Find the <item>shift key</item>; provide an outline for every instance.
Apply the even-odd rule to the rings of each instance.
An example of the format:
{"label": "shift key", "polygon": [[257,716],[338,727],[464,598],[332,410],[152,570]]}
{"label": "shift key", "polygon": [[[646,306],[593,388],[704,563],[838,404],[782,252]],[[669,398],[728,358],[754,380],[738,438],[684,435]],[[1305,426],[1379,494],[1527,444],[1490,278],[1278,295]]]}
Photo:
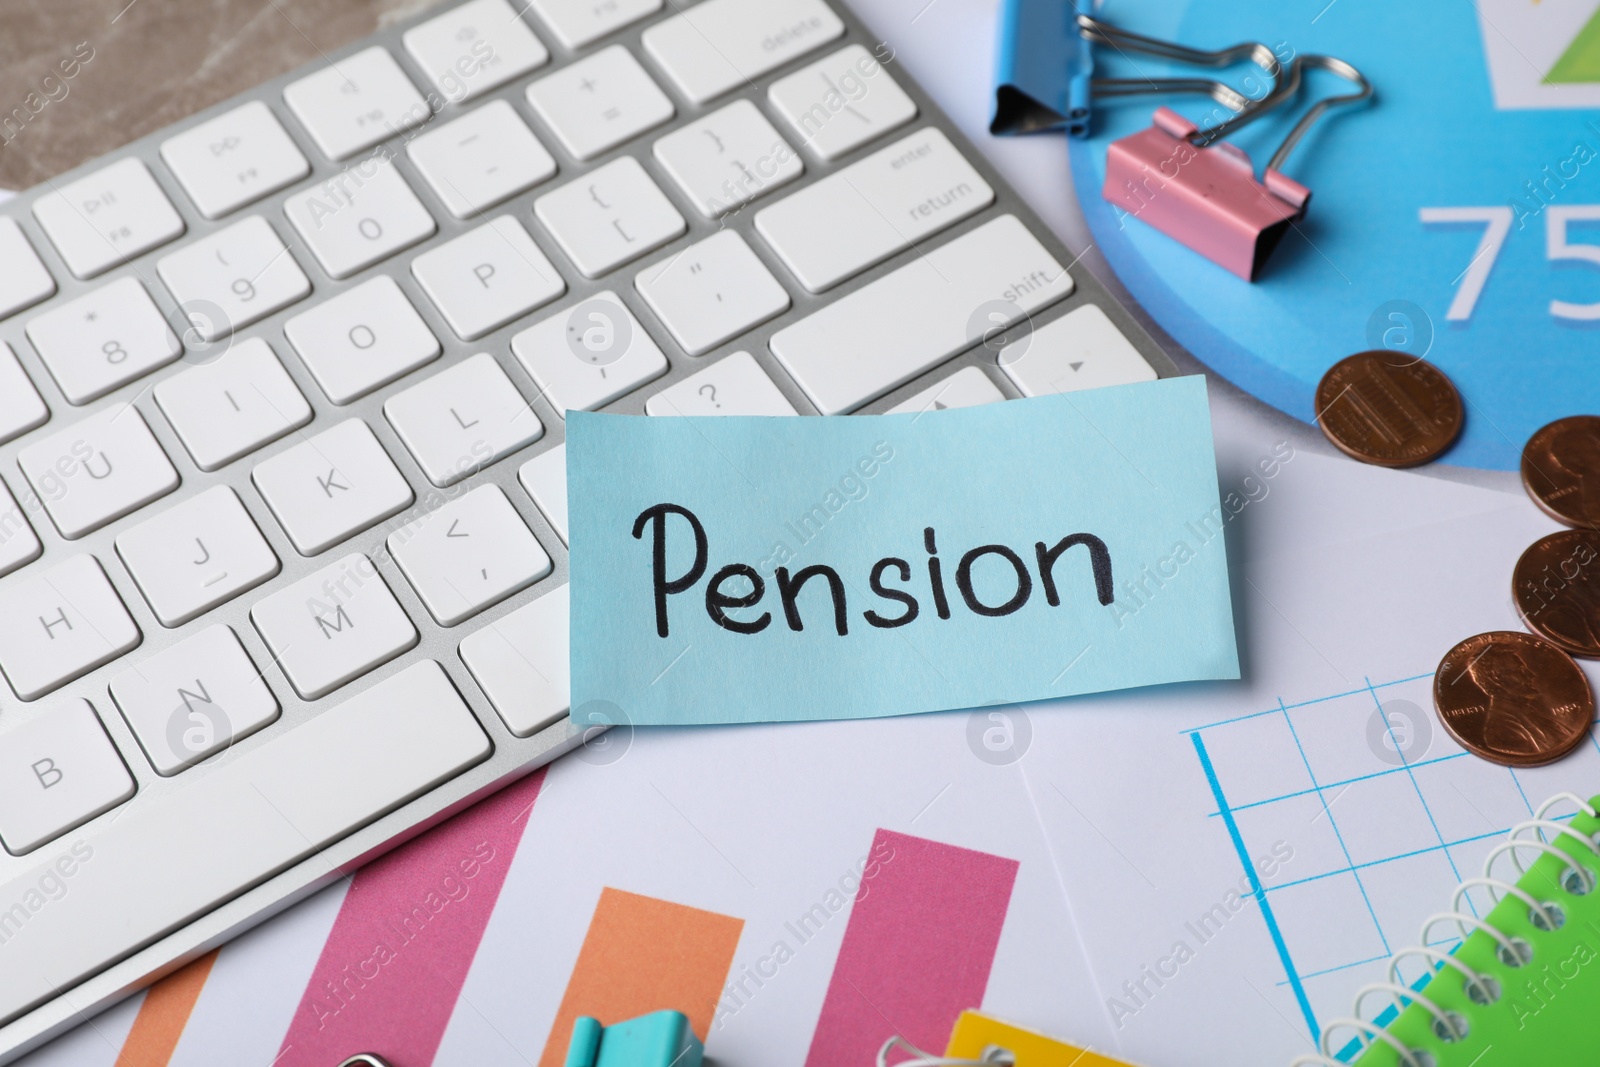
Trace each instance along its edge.
{"label": "shift key", "polygon": [[768,346],[824,415],[843,414],[913,378],[992,333],[1026,319],[1031,312],[1069,296],[1075,287],[1069,273],[1014,215],[1002,215],[941,246],[774,334]]}

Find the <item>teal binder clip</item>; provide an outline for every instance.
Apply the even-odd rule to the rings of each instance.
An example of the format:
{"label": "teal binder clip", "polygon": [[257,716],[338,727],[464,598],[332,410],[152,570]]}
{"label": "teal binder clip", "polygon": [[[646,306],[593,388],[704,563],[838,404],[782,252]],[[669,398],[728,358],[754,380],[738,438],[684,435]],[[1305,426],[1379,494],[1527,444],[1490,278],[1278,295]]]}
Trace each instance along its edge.
{"label": "teal binder clip", "polygon": [[703,1067],[703,1045],[693,1032],[685,1015],[679,1011],[662,1010],[606,1027],[593,1017],[580,1016],[575,1021],[564,1067]]}
{"label": "teal binder clip", "polygon": [[1136,53],[1196,67],[1221,68],[1245,61],[1255,62],[1272,80],[1274,89],[1281,87],[1284,70],[1273,50],[1258,42],[1247,42],[1214,51],[1200,50],[1122,30],[1080,11],[1077,0],[1002,0],[994,104],[990,132],[996,135],[1014,135],[1064,130],[1072,136],[1087,136],[1095,101],[1158,94],[1198,94],[1208,96],[1235,114],[1248,110],[1257,100],[1215,79],[1191,77],[1147,78],[1095,78],[1094,44],[1112,48],[1119,53]]}

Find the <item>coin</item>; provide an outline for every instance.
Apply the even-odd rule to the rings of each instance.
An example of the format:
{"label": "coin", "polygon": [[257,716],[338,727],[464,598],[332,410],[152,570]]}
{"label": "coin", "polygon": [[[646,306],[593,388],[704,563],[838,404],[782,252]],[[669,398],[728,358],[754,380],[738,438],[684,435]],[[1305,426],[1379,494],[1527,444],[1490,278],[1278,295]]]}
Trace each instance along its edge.
{"label": "coin", "polygon": [[1534,433],[1523,450],[1521,469],[1524,486],[1535,503],[1554,519],[1570,526],[1600,529],[1600,416],[1573,416],[1552,422]]}
{"label": "coin", "polygon": [[1519,559],[1513,573],[1513,597],[1527,627],[1571,654],[1600,659],[1600,531],[1564,530],[1544,537],[1528,548]]}
{"label": "coin", "polygon": [[1433,365],[1419,359],[1410,359],[1390,350],[1375,350],[1355,354],[1334,365],[1323,377],[1314,395],[1318,424],[1331,442],[1344,452],[1361,461],[1387,467],[1408,467],[1431,461],[1443,453],[1457,437],[1465,419],[1460,395],[1447,377]]}
{"label": "coin", "polygon": [[1479,757],[1507,766],[1533,766],[1553,762],[1575,749],[1588,734],[1595,710],[1593,694],[1582,670],[1564,651],[1544,639],[1520,632],[1498,631],[1473,636],[1454,647],[1442,660],[1434,678],[1434,703],[1442,725],[1458,743]]}

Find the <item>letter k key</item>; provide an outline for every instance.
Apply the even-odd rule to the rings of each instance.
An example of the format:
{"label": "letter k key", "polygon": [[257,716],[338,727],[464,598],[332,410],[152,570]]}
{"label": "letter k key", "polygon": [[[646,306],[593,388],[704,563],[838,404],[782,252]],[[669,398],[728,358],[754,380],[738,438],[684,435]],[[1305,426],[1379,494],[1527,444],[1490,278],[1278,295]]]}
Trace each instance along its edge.
{"label": "letter k key", "polygon": [[328,498],[333,498],[333,490],[348,491],[350,487],[338,481],[339,473],[336,468],[332,468],[326,477],[317,476],[317,482]]}

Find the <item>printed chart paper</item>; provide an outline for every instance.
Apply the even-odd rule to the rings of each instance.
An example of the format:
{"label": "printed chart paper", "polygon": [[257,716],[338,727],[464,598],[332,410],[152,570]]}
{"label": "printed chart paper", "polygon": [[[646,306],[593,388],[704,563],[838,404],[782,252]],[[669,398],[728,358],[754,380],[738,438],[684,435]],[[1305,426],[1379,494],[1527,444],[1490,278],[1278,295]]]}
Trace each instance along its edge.
{"label": "printed chart paper", "polygon": [[861,718],[984,705],[1238,675],[1219,493],[1204,381],[1197,376],[946,412],[828,419],[708,418],[657,419],[573,413],[567,443],[571,541],[573,707],[579,722],[648,725]]}

